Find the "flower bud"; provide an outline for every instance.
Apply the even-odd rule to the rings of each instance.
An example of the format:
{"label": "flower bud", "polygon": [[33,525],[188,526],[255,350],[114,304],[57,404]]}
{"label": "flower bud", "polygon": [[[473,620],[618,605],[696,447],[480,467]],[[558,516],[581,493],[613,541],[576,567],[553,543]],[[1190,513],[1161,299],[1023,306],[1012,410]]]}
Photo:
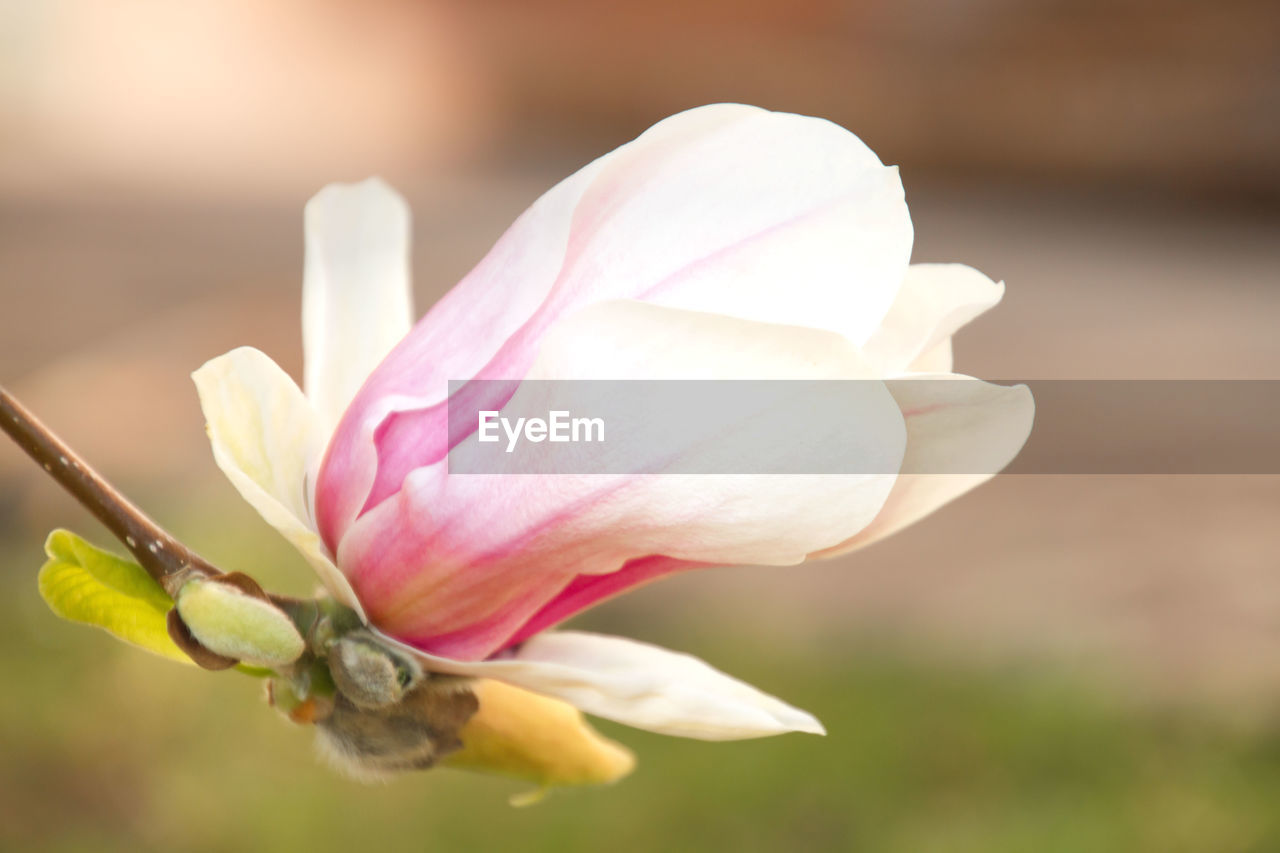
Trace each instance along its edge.
{"label": "flower bud", "polygon": [[177,595],[176,606],[179,615],[191,634],[202,646],[219,655],[271,668],[286,666],[297,660],[305,650],[305,642],[289,617],[267,600],[251,596],[231,585],[212,578],[197,578],[184,585]]}
{"label": "flower bud", "polygon": [[339,691],[359,708],[383,708],[399,702],[422,678],[421,669],[415,661],[392,652],[366,632],[358,631],[345,635],[330,646],[328,659],[330,672]]}

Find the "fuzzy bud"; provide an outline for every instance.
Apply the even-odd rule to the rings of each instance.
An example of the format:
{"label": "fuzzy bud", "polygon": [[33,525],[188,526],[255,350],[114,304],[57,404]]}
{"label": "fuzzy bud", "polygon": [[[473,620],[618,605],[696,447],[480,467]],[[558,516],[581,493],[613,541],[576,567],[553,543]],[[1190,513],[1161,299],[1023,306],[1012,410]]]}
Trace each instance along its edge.
{"label": "fuzzy bud", "polygon": [[202,646],[219,655],[271,668],[286,666],[297,660],[305,650],[305,642],[290,618],[267,600],[250,595],[230,584],[207,578],[197,578],[184,585],[177,595],[176,606],[179,615],[191,634]]}

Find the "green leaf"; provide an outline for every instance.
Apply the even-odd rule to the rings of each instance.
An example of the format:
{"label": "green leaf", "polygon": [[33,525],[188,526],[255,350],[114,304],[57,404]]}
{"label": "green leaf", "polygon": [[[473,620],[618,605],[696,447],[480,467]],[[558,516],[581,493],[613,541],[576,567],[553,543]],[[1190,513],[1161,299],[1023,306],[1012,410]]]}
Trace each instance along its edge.
{"label": "green leaf", "polygon": [[54,530],[46,540],[45,551],[49,558],[39,572],[38,583],[40,594],[55,614],[65,619],[102,628],[125,642],[175,661],[192,664],[190,658],[169,638],[165,617],[174,604],[162,587],[137,564],[95,547],[68,530]]}

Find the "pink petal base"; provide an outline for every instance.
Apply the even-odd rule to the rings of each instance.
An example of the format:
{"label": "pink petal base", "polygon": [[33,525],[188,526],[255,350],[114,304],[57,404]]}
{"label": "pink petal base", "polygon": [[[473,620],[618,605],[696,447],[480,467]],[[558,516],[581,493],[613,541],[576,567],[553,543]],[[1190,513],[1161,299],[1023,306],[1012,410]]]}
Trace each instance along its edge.
{"label": "pink petal base", "polygon": [[596,604],[676,572],[698,568],[709,568],[709,564],[678,560],[661,556],[651,556],[630,561],[616,572],[600,575],[580,575],[555,597],[536,613],[505,643],[504,647],[515,645],[540,632],[556,625]]}
{"label": "pink petal base", "polygon": [[[650,556],[629,561],[616,572],[592,575],[579,575],[505,640],[496,643],[484,623],[461,631],[421,638],[399,638],[406,643],[431,654],[458,660],[471,660],[483,655],[483,650],[497,647],[496,655],[538,634],[601,602],[676,572],[700,568],[710,568],[710,564],[679,560],[662,556]],[[502,625],[502,613],[490,622],[496,625]]]}

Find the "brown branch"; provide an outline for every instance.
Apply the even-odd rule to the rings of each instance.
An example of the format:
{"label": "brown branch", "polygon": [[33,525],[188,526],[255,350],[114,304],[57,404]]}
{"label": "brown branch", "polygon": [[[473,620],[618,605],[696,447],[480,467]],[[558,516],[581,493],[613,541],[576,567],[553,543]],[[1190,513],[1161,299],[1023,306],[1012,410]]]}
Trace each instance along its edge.
{"label": "brown branch", "polygon": [[220,576],[221,572],[177,540],[122,495],[44,425],[6,390],[0,386],[0,427],[34,460],[114,534],[129,550],[144,569],[173,597],[187,580],[199,576],[209,577]]}

